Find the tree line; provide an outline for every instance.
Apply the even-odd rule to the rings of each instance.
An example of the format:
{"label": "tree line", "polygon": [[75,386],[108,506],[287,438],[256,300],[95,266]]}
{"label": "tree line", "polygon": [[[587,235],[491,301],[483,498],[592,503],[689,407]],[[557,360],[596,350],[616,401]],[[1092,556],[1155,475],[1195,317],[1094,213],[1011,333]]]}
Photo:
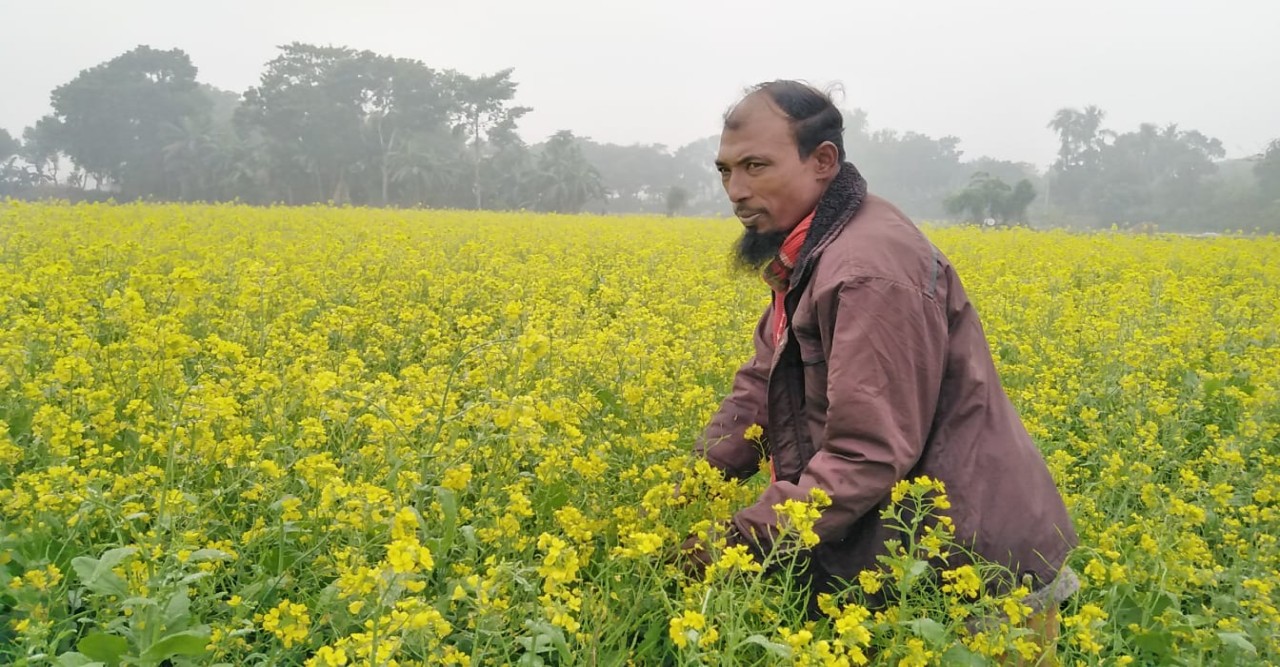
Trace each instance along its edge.
{"label": "tree line", "polygon": [[[0,196],[274,202],[577,212],[721,215],[728,211],[713,166],[718,134],[677,147],[599,143],[565,129],[532,146],[520,137],[519,122],[532,109],[518,103],[513,69],[478,75],[434,69],[419,61],[341,47],[295,43],[280,47],[255,86],[236,94],[198,81],[196,67],[185,52],[140,46],[83,72],[50,92],[51,112],[15,137],[0,128]],[[1047,125],[1061,140],[1057,159],[1046,174],[1029,164],[988,158],[965,159],[958,138],[871,128],[865,110],[846,110],[846,149],[875,190],[918,219],[949,218],[1003,223],[1046,222],[1083,226],[1154,222],[1174,230],[1280,226],[1280,139],[1250,161],[1225,161],[1221,142],[1193,130],[1145,124],[1124,134],[1103,128],[1101,109],[1060,110]]]}
{"label": "tree line", "polygon": [[494,208],[526,208],[570,212],[603,195],[603,185],[570,132],[558,133],[536,148],[525,145],[515,130],[519,119],[531,109],[513,103],[517,87],[510,70],[479,76],[430,69],[421,62],[345,48],[294,43],[280,48],[278,56],[266,64],[258,84],[238,95],[197,82],[197,71],[186,52],[141,46],[84,72],[51,92],[52,113],[24,131],[20,155],[28,165],[24,186],[58,185],[61,156],[73,164],[66,187],[110,192],[115,198],[303,203]]}
{"label": "tree line", "polygon": [[1136,223],[1158,223],[1162,228],[1184,230],[1211,228],[1280,230],[1280,139],[1273,140],[1262,153],[1244,160],[1224,161],[1225,151],[1220,140],[1171,124],[1162,127],[1142,122],[1136,130],[1121,132],[1103,127],[1105,112],[1094,105],[1081,109],[1067,108],[1059,110],[1047,125],[1059,136],[1059,152],[1049,174],[1053,200],[1060,210],[1087,220]]}

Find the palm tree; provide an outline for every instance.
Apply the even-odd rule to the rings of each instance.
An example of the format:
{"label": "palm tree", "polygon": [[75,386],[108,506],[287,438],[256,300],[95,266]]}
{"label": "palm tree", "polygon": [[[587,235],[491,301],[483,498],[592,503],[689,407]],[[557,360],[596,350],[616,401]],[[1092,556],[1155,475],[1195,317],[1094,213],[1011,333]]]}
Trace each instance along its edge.
{"label": "palm tree", "polygon": [[585,159],[574,135],[569,130],[562,130],[553,135],[545,144],[538,160],[539,180],[541,184],[540,209],[562,213],[577,213],[588,201],[604,198],[605,192],[599,172]]}
{"label": "palm tree", "polygon": [[1061,172],[1075,168],[1095,165],[1099,155],[1105,146],[1105,140],[1111,134],[1100,127],[1106,113],[1094,105],[1088,105],[1082,111],[1072,108],[1064,108],[1057,111],[1047,126],[1057,133],[1060,139],[1059,158],[1055,165]]}
{"label": "palm tree", "polygon": [[220,147],[215,139],[211,123],[207,117],[188,117],[183,118],[178,124],[166,124],[161,131],[165,142],[162,148],[162,157],[164,169],[175,177],[178,185],[178,199],[185,201],[209,195],[210,186],[214,180],[212,174]]}
{"label": "palm tree", "polygon": [[467,198],[460,195],[468,181],[467,166],[464,155],[465,148],[461,146],[450,136],[438,133],[424,134],[418,133],[399,143],[398,148],[388,155],[391,184],[408,192],[407,201],[412,204],[465,205],[469,200],[470,190],[466,191]]}

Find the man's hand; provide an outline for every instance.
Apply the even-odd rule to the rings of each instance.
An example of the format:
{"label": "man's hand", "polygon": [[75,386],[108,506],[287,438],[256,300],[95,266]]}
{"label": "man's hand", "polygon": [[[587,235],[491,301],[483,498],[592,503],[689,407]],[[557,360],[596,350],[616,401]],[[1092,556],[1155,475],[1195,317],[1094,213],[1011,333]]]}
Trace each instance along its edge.
{"label": "man's hand", "polygon": [[699,580],[703,579],[706,569],[712,562],[710,551],[706,542],[697,535],[691,535],[683,542],[677,555],[677,563],[686,576]]}

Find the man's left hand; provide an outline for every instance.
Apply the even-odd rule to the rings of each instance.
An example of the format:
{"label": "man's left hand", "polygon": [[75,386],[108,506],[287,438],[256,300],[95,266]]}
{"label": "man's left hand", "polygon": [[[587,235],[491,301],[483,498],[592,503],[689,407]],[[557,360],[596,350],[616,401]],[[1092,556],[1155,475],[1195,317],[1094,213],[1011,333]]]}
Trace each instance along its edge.
{"label": "man's left hand", "polygon": [[712,562],[710,551],[706,542],[697,535],[691,535],[683,542],[677,555],[678,564],[685,575],[693,579],[702,580],[705,574],[706,569]]}

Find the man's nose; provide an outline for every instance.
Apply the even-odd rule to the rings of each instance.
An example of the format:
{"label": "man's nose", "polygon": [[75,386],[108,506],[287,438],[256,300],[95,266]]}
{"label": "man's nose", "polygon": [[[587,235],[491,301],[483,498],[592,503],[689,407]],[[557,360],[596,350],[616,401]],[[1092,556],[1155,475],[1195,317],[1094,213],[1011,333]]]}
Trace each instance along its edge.
{"label": "man's nose", "polygon": [[747,185],[747,180],[744,175],[734,170],[729,175],[725,182],[725,190],[731,202],[737,203],[749,199],[751,195],[750,189]]}

